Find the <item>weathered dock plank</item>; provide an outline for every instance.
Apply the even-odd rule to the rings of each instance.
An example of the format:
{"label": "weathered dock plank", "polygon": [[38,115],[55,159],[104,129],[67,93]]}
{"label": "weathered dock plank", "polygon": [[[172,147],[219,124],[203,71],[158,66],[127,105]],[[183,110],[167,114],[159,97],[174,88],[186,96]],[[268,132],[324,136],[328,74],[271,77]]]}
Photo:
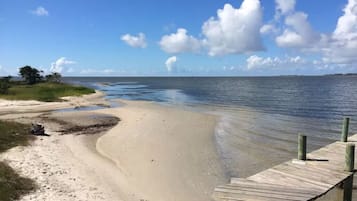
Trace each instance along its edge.
{"label": "weathered dock plank", "polygon": [[[347,144],[357,144],[357,134],[348,138],[348,142],[336,142],[321,148],[306,155],[306,160],[291,160],[258,173],[245,179],[239,178],[231,178],[232,183],[216,187],[214,191],[213,198],[217,201],[247,201],[252,200],[261,201],[300,200],[298,201],[315,200],[337,186],[343,186],[353,173],[345,170],[345,166],[347,158],[346,151]],[[354,161],[355,166],[357,162]]]}

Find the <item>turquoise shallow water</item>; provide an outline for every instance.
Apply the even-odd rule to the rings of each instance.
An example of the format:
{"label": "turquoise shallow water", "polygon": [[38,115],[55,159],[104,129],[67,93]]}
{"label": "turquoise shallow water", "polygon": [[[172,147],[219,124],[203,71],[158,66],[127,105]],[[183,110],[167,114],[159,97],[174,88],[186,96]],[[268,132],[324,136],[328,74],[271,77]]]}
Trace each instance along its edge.
{"label": "turquoise shallow water", "polygon": [[345,115],[351,117],[351,133],[357,133],[357,77],[349,76],[334,76],[300,77],[225,77],[189,78],[167,77],[138,77],[120,78],[116,77],[86,78],[65,78],[65,81],[94,87],[107,93],[107,97],[111,99],[119,98],[133,100],[148,100],[183,108],[197,110],[217,115],[220,117],[215,136],[216,142],[229,176],[247,176],[261,170],[289,159],[296,156],[296,142],[298,132],[308,135],[308,150],[313,150],[335,140],[339,139],[342,119]]}

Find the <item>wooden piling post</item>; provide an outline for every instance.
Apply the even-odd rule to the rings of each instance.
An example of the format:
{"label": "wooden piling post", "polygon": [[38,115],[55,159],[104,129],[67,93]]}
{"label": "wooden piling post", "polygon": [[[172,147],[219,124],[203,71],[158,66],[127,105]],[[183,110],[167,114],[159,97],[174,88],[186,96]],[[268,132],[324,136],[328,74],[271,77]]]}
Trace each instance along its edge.
{"label": "wooden piling post", "polygon": [[343,183],[343,201],[352,201],[352,197],[353,185],[353,175],[349,176]]}
{"label": "wooden piling post", "polygon": [[345,117],[343,121],[343,124],[341,136],[341,141],[343,142],[347,142],[349,129],[349,124],[350,118],[346,117]]}
{"label": "wooden piling post", "polygon": [[345,171],[352,172],[354,169],[354,165],[355,149],[355,145],[353,144],[347,144],[346,148],[345,163]]}
{"label": "wooden piling post", "polygon": [[[347,144],[346,148],[345,161],[345,171],[352,172],[354,171],[354,163],[355,149],[355,145],[353,144]],[[344,194],[343,197],[343,201],[352,201],[353,182],[353,174],[347,178],[343,183]]]}
{"label": "wooden piling post", "polygon": [[298,159],[301,160],[306,160],[306,139],[307,139],[305,135],[299,134],[298,139]]}

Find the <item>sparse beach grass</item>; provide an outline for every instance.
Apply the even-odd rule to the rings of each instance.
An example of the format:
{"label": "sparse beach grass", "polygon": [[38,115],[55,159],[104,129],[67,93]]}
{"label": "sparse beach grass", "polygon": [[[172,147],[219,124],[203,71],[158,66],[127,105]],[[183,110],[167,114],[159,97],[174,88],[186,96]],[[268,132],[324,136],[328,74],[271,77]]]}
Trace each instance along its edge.
{"label": "sparse beach grass", "polygon": [[45,83],[40,83],[32,85],[28,85],[14,84],[10,87],[7,94],[0,94],[0,99],[17,100],[35,100],[47,102],[60,101],[60,97],[71,96],[77,96],[87,94],[95,93],[96,90],[81,86],[77,86],[63,83],[57,83],[43,82]]}
{"label": "sparse beach grass", "polygon": [[0,121],[0,153],[5,151],[13,147],[18,146],[27,146],[30,140],[34,139],[34,137],[30,135],[29,134],[30,126],[28,125],[14,122],[6,121]]}
{"label": "sparse beach grass", "polygon": [[[16,173],[13,169],[4,162],[0,161],[0,201],[10,201],[18,199],[22,195],[32,191],[36,188],[36,184],[30,179],[22,177]],[[14,122],[0,121],[0,153],[5,151],[13,147],[18,146],[24,146],[28,144],[30,140],[34,139],[34,137],[28,134],[30,127],[29,125],[22,124]]]}

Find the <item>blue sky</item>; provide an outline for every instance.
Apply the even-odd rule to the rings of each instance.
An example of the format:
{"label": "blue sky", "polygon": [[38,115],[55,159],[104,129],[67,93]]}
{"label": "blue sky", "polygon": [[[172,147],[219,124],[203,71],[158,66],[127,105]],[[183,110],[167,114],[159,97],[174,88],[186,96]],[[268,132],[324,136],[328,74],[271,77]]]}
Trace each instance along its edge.
{"label": "blue sky", "polygon": [[94,0],[0,0],[0,75],[17,74],[18,68],[27,65],[42,69],[47,73],[56,71],[66,75],[90,76],[181,75],[235,75],[239,76],[299,74],[313,75],[317,74],[357,72],[357,0],[351,0],[243,0],[197,0],[193,1],[181,0],[108,0],[104,1]]}

